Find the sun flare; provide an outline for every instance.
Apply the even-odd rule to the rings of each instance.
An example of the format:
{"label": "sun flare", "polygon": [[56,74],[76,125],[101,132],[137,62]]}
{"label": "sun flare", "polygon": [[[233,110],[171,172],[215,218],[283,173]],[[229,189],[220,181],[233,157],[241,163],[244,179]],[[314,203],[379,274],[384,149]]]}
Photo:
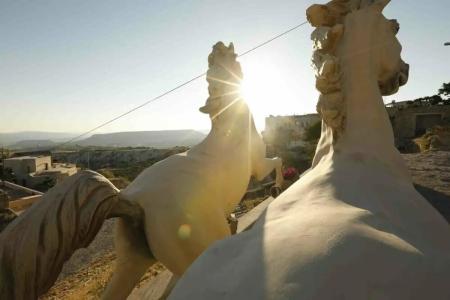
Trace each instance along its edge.
{"label": "sun flare", "polygon": [[245,65],[244,70],[244,77],[241,83],[241,95],[248,104],[258,124],[264,123],[264,118],[276,111],[277,102],[282,101],[288,97],[287,88],[286,83],[282,80],[283,76],[276,67],[269,63],[260,64],[255,62],[256,63]]}

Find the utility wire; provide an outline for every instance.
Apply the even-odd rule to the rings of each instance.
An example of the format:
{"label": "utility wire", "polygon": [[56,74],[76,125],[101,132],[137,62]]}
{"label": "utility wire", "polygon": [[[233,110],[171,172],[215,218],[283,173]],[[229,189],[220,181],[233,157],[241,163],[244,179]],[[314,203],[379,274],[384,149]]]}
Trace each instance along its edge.
{"label": "utility wire", "polygon": [[69,144],[76,140],[107,125],[133,112],[151,103],[156,101],[165,96],[181,88],[206,75],[206,71],[205,73],[199,75],[189,80],[184,82],[173,88],[137,106],[128,111],[117,116],[112,119],[101,124],[63,143],[57,145],[51,148],[50,150]]}
{"label": "utility wire", "polygon": [[284,32],[277,35],[268,40],[267,40],[248,50],[237,56],[240,57],[241,57],[262,47],[279,38],[291,32],[308,23],[308,21],[306,21],[289,29]]}
{"label": "utility wire", "polygon": [[[206,72],[203,73],[192,78],[159,95],[135,107],[130,110],[115,117],[81,134],[74,137],[67,141],[50,148],[50,151],[63,146],[71,143],[77,140],[82,137],[87,135],[127,115],[151,103],[156,101],[177,90],[205,76]],[[303,26],[309,23],[306,21],[291,28],[267,40],[244,52],[238,55],[239,58],[250,53],[262,47]]]}

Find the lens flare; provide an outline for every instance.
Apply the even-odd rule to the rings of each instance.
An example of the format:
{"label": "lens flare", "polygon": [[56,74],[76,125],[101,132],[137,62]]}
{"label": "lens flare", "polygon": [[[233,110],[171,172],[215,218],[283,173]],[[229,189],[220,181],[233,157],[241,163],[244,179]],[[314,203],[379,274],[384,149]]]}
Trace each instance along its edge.
{"label": "lens flare", "polygon": [[191,226],[188,224],[184,224],[180,226],[178,230],[178,237],[182,240],[186,240],[190,238],[191,234]]}

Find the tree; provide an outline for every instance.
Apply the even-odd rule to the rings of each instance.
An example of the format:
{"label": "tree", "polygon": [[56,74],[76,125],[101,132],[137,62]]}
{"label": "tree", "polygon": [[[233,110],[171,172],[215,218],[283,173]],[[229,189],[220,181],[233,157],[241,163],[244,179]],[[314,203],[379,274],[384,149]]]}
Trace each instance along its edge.
{"label": "tree", "polygon": [[431,106],[432,105],[436,105],[442,102],[442,100],[443,100],[441,96],[437,95],[433,95],[433,96],[428,97],[428,99],[427,99]]}
{"label": "tree", "polygon": [[321,133],[321,129],[322,123],[323,122],[319,121],[315,123],[306,128],[305,133],[304,140],[307,141],[311,142],[312,141],[317,141],[320,137]]}
{"label": "tree", "polygon": [[276,147],[283,148],[283,149],[287,148],[291,140],[292,134],[293,134],[293,130],[285,126],[281,126],[277,128],[276,133],[274,139],[274,144]]}
{"label": "tree", "polygon": [[443,83],[442,88],[439,89],[438,92],[439,95],[444,96],[448,98],[450,97],[450,82],[448,83]]}
{"label": "tree", "polygon": [[16,178],[11,169],[7,168],[0,167],[0,179],[3,180],[12,182],[16,182]]}

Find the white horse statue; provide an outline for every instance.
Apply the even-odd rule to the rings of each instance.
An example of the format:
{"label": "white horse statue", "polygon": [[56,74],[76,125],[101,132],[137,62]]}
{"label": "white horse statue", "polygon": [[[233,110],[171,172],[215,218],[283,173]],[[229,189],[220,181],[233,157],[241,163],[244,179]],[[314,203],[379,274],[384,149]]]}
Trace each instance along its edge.
{"label": "white horse statue", "polygon": [[125,299],[151,264],[157,260],[161,262],[173,273],[175,281],[209,245],[230,235],[227,217],[241,200],[246,191],[251,175],[261,180],[276,169],[275,189],[279,190],[283,180],[281,171],[282,163],[280,158],[266,159],[265,144],[256,130],[252,116],[246,103],[239,96],[239,85],[242,75],[240,65],[236,60],[233,44],[227,47],[220,41],[214,47],[208,59],[209,65],[207,76],[210,97],[200,111],[209,114],[212,121],[212,128],[205,140],[185,153],[174,155],[152,166],[144,171],[125,189],[120,194],[120,198],[139,204],[144,209],[144,228],[146,241],[141,239],[141,234],[127,221],[119,219],[116,231],[116,246],[117,258],[116,269],[112,279],[104,294],[105,299]]}
{"label": "white horse statue", "polygon": [[271,203],[265,213],[250,230],[215,243],[198,258],[179,281],[169,299],[418,299],[450,299],[450,227],[444,219],[414,188],[406,167],[401,156],[394,146],[393,134],[382,96],[396,92],[408,79],[408,67],[400,58],[401,47],[395,36],[399,28],[397,22],[388,20],[381,14],[389,0],[367,1],[333,20],[321,14],[329,11],[315,8],[308,10],[308,17],[317,27],[312,36],[315,46],[314,64],[317,70],[317,85],[321,92],[318,110],[323,119],[322,133],[312,168],[298,181]]}

